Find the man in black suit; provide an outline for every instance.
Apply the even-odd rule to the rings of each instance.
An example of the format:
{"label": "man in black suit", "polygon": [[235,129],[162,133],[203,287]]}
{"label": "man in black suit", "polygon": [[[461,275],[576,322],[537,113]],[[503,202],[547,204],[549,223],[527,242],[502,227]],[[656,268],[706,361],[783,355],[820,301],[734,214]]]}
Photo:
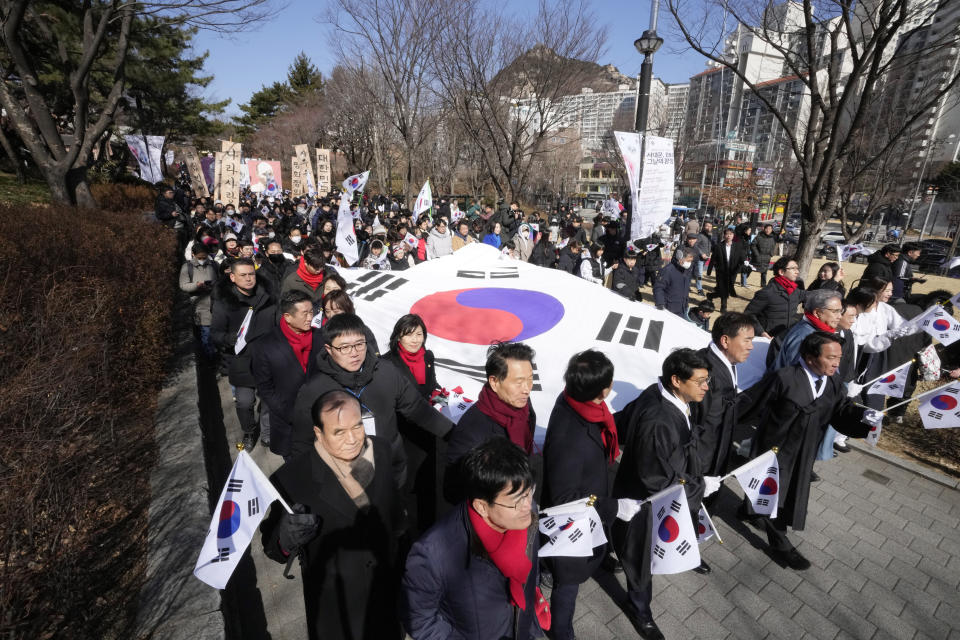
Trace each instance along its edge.
{"label": "man in black suit", "polygon": [[[778,513],[776,518],[757,518],[765,528],[774,560],[799,571],[809,568],[811,563],[800,554],[786,536],[787,525],[802,531],[805,525],[812,471],[818,449],[828,425],[851,437],[865,438],[871,425],[879,423],[881,415],[851,401],[846,395],[840,376],[834,376],[842,359],[841,339],[835,335],[818,331],[807,336],[800,345],[800,362],[771,372],[737,399],[738,420],[743,424],[757,424],[757,430],[753,441],[752,458],[776,446],[779,472]],[[741,508],[740,517],[750,519],[754,517],[745,504]]]}
{"label": "man in black suit", "polygon": [[720,312],[726,311],[728,296],[738,297],[734,289],[734,283],[737,275],[740,271],[747,257],[744,243],[735,241],[735,229],[729,226],[723,233],[723,238],[721,242],[714,245],[711,255],[711,263],[714,267],[716,272],[716,285],[714,291],[707,297],[711,299],[719,297],[721,301]]}
{"label": "man in black suit", "polygon": [[[670,353],[664,361],[661,378],[616,415],[617,432],[626,436],[622,458],[614,481],[613,498],[644,499],[679,482],[683,482],[692,519],[696,522],[702,498],[716,491],[720,483],[719,477],[704,477],[701,467],[698,443],[690,415],[689,402],[702,402],[710,380],[710,364],[695,350],[683,348]],[[615,520],[612,530],[613,544],[622,563],[627,580],[628,596],[633,608],[628,614],[641,636],[648,639],[663,639],[662,634],[653,620],[651,611],[652,589],[650,558],[650,539],[652,523],[650,504],[646,502],[630,522]],[[710,567],[704,562],[695,571],[709,574]]]}
{"label": "man in black suit", "polygon": [[737,378],[737,366],[747,360],[753,348],[754,328],[754,318],[744,313],[730,312],[722,315],[716,320],[712,329],[712,343],[698,352],[711,366],[711,382],[702,402],[691,405],[692,422],[697,425],[702,468],[705,474],[722,475],[726,472],[733,430],[736,423],[736,397],[740,390]]}

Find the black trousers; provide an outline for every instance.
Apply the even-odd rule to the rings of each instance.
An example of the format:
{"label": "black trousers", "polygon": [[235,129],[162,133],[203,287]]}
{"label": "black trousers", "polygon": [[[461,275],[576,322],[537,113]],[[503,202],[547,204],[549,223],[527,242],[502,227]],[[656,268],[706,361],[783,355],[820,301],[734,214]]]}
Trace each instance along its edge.
{"label": "black trousers", "polygon": [[580,585],[576,583],[572,584],[560,584],[555,582],[551,596],[551,637],[555,640],[574,640],[573,621],[577,597]]}

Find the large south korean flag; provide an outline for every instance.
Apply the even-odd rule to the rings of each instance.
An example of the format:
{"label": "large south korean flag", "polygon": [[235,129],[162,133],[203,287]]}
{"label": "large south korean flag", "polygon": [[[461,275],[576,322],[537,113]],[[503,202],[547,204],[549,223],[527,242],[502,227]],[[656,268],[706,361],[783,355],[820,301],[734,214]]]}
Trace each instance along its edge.
{"label": "large south korean flag", "polygon": [[[426,347],[434,352],[437,379],[447,389],[461,386],[466,396],[476,398],[485,380],[484,365],[488,346],[499,341],[522,341],[535,349],[534,384],[531,400],[539,420],[537,441],[542,441],[548,417],[563,386],[563,374],[570,356],[589,347],[604,352],[615,364],[615,380],[609,401],[617,411],[658,378],[664,357],[678,347],[702,348],[709,343],[709,335],[685,320],[647,304],[630,301],[607,289],[564,272],[506,258],[492,247],[475,242],[446,257],[427,261],[402,272],[371,271],[360,269],[341,270],[359,315],[372,329],[382,347],[386,346],[395,322],[403,314],[416,313],[423,318],[429,334]],[[758,364],[756,378],[763,373],[763,349],[754,349]]]}

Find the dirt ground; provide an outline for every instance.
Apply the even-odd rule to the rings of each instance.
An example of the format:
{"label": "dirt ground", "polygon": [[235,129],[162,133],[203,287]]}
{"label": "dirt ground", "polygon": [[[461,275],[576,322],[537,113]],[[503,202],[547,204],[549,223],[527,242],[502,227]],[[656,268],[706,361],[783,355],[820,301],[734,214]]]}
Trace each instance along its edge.
{"label": "dirt ground", "polygon": [[[960,477],[960,429],[927,430],[923,428],[918,412],[918,400],[910,403],[902,424],[884,424],[878,446],[882,449],[952,476]],[[960,280],[952,278],[923,274],[928,279],[926,283],[913,285],[913,293],[926,293],[940,288],[954,293],[960,290]],[[742,297],[728,299],[728,310],[742,312],[760,286],[760,274],[752,273],[748,279],[749,289],[745,291],[737,285],[736,290]],[[861,275],[866,267],[866,263],[844,263],[844,282],[848,290]],[[807,284],[814,280],[821,265],[828,260],[816,258],[804,280]],[[915,396],[945,383],[947,381],[919,382]],[[712,276],[703,278],[704,291],[708,293],[714,289],[715,280]],[[691,293],[691,304],[703,300],[702,296]]]}

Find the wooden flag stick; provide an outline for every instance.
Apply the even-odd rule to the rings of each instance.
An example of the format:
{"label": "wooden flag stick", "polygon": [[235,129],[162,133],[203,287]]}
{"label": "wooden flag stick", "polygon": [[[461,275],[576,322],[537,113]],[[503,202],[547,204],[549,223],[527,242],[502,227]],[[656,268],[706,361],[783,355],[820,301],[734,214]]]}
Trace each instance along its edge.
{"label": "wooden flag stick", "polygon": [[[890,374],[901,368],[903,365],[902,363],[901,365],[892,370],[882,374],[876,378],[863,384],[862,387],[865,389]],[[909,360],[909,364],[916,362],[916,358]]]}

